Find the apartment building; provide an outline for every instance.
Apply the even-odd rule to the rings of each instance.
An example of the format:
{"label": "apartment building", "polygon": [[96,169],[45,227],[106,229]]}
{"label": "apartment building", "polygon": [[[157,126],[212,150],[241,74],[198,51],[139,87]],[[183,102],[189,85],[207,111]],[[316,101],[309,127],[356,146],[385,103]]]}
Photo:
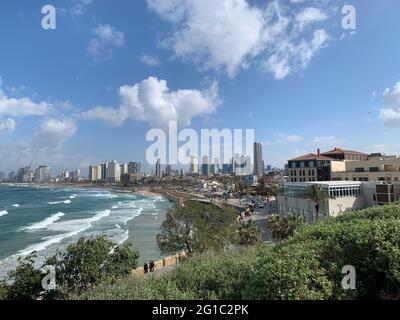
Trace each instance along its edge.
{"label": "apartment building", "polygon": [[400,181],[400,159],[395,156],[386,156],[379,154],[375,154],[368,156],[364,161],[346,161],[344,170],[333,172],[332,176],[332,180],[337,181],[374,181],[387,182],[387,183]]}
{"label": "apartment building", "polygon": [[333,174],[334,172],[345,171],[345,162],[342,160],[337,160],[333,158],[322,155],[318,149],[317,154],[312,153],[303,156],[292,159],[288,161],[288,167],[289,181],[294,183],[299,182],[305,182],[328,181],[332,180]]}

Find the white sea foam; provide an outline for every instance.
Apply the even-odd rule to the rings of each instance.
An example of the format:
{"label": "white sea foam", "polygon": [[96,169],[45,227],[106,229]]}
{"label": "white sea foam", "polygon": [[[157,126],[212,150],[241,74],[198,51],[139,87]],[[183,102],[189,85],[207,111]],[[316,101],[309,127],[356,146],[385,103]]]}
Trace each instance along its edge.
{"label": "white sea foam", "polygon": [[65,214],[61,212],[59,212],[47,218],[40,222],[32,224],[31,226],[24,228],[24,230],[37,230],[44,229],[48,227],[54,223],[62,218]]}
{"label": "white sea foam", "polygon": [[49,202],[47,203],[51,205],[60,204],[71,204],[71,200],[64,200],[66,201],[53,202]]}
{"label": "white sea foam", "polygon": [[57,244],[65,239],[70,238],[84,232],[91,227],[93,223],[99,221],[104,218],[111,214],[111,210],[105,210],[98,213],[94,216],[87,219],[83,219],[69,220],[48,225],[48,229],[53,231],[66,232],[61,234],[42,238],[43,242],[36,244],[30,246],[18,252],[18,255],[22,256],[26,256],[35,251],[38,252],[43,251],[53,244]]}
{"label": "white sea foam", "polygon": [[4,210],[0,211],[0,217],[3,216],[7,215],[8,213],[8,211],[7,210]]}
{"label": "white sea foam", "polygon": [[15,204],[10,207],[14,207],[17,208],[21,206],[19,204]]}

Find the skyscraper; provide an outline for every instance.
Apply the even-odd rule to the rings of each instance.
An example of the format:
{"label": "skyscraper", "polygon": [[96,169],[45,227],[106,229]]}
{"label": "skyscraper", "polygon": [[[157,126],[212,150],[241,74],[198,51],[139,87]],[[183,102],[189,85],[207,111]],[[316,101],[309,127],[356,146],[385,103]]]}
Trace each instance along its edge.
{"label": "skyscraper", "polygon": [[197,156],[192,156],[191,159],[190,173],[193,174],[199,174],[199,161]]}
{"label": "skyscraper", "polygon": [[119,163],[117,161],[113,161],[109,163],[108,164],[107,176],[108,181],[113,182],[119,182],[121,179],[121,172]]}
{"label": "skyscraper", "polygon": [[162,168],[161,161],[162,160],[158,159],[156,165],[156,177],[160,179],[162,178]]}
{"label": "skyscraper", "polygon": [[201,174],[206,177],[210,176],[210,166],[208,156],[204,156],[202,159]]}
{"label": "skyscraper", "polygon": [[139,175],[141,172],[141,163],[137,162],[130,162],[128,165],[128,173],[131,174],[135,174]]}
{"label": "skyscraper", "polygon": [[254,143],[254,175],[256,175],[259,177],[261,177],[264,173],[264,168],[262,156],[262,145],[263,144],[255,142],[257,143]]}

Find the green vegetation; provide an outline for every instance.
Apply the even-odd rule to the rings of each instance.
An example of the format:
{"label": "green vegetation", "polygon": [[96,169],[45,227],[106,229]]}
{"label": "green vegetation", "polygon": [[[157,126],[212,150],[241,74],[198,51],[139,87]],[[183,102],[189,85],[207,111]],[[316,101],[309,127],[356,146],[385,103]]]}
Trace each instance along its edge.
{"label": "green vegetation", "polygon": [[262,238],[261,233],[257,225],[257,224],[250,220],[251,221],[243,222],[241,223],[238,228],[239,242],[240,245],[249,246],[255,245],[261,243]]}
{"label": "green vegetation", "polygon": [[220,208],[213,205],[192,201],[188,201],[184,207],[177,208],[167,213],[166,219],[162,225],[162,231],[157,238],[158,245],[163,252],[169,254],[184,251],[189,255],[200,253],[209,250],[220,250],[226,248],[230,243],[235,242],[236,232],[236,226],[235,224],[238,213],[233,209],[229,207]]}
{"label": "green vegetation", "polygon": [[[274,246],[264,246],[249,247],[238,251],[199,255],[188,261],[170,273],[163,276],[124,280],[112,286],[102,286],[81,296],[80,299],[272,299],[400,299],[400,204],[392,206],[378,207],[346,214],[315,225],[303,225],[288,239]],[[356,290],[344,290],[341,284],[343,277],[342,268],[347,265],[353,265],[357,273]]]}
{"label": "green vegetation", "polygon": [[39,270],[34,267],[35,255],[33,254],[19,261],[19,264],[15,271],[9,273],[8,283],[2,283],[0,287],[0,298],[11,300],[34,300],[40,297],[47,299],[58,299],[65,298],[72,293],[78,294],[102,283],[112,283],[128,275],[137,267],[138,252],[125,245],[118,246],[103,236],[95,238],[82,238],[75,244],[69,246],[65,253],[60,253],[46,260],[46,265],[55,266],[57,289],[45,293],[42,287],[42,280],[45,275]]}
{"label": "green vegetation", "polygon": [[288,237],[292,236],[296,229],[304,224],[304,218],[301,216],[291,215],[285,216],[277,215],[273,215],[267,218],[267,228],[271,231],[272,237],[274,241],[281,241],[288,238]]}
{"label": "green vegetation", "polygon": [[[169,273],[150,275],[141,278],[127,277],[121,278],[129,272],[130,263],[125,264],[123,260],[135,260],[135,255],[127,252],[114,251],[116,255],[109,263],[98,265],[103,259],[96,259],[97,255],[105,255],[107,251],[103,245],[105,238],[95,245],[84,241],[73,247],[64,255],[58,257],[59,267],[70,275],[60,282],[67,287],[63,289],[61,298],[78,299],[247,299],[289,300],[318,299],[383,299],[387,300],[400,299],[400,204],[377,207],[345,214],[314,225],[297,224],[290,237],[274,245],[263,245],[245,246],[227,249],[224,240],[222,245],[216,246],[217,239],[212,234],[224,215],[221,211],[216,211],[217,217],[211,220],[211,232],[206,232],[203,228],[207,215],[214,211],[206,206],[190,207],[203,215],[191,230],[195,241],[191,245],[194,256]],[[5,293],[0,288],[0,296],[6,294],[7,297],[28,299],[36,297],[36,274],[29,264],[16,269],[14,288],[8,287]],[[346,290],[342,289],[342,268],[349,265],[354,266],[356,271],[356,290]],[[96,257],[86,258],[87,251]],[[218,252],[211,252],[209,248],[218,248]],[[206,235],[213,239],[207,241],[203,240]],[[169,230],[173,224],[167,224],[165,230]],[[169,241],[178,237],[164,237]],[[89,266],[99,266],[101,271]],[[178,218],[171,221],[186,221]],[[296,217],[287,217],[288,221]],[[244,239],[253,238],[246,235]],[[229,238],[224,236],[222,240]]]}
{"label": "green vegetation", "polygon": [[320,221],[319,220],[319,214],[321,205],[326,201],[330,199],[331,199],[331,197],[326,189],[325,189],[320,185],[314,185],[307,187],[304,193],[304,198],[309,200],[313,202],[314,204],[316,215],[316,222]]}

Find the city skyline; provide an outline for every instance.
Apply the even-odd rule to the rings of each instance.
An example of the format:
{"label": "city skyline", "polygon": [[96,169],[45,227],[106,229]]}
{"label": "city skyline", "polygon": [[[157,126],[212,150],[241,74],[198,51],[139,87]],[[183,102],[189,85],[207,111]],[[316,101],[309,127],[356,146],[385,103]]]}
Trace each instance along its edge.
{"label": "city skyline", "polygon": [[[27,2],[1,3],[0,9],[7,13],[0,23],[0,32],[4,45],[0,54],[0,171],[7,172],[26,166],[31,162],[36,166],[45,163],[58,172],[80,168],[86,171],[91,164],[107,162],[110,154],[124,164],[134,159],[145,166],[146,134],[150,128],[164,128],[167,121],[178,121],[180,127],[189,127],[199,131],[203,128],[255,129],[255,139],[262,143],[264,162],[282,168],[288,159],[320,149],[328,150],[337,147],[373,153],[400,154],[400,146],[396,138],[400,132],[400,80],[397,60],[400,52],[400,45],[395,42],[399,3],[393,0],[372,2],[352,1],[357,15],[356,30],[344,30],[342,26],[342,1],[334,1],[335,6],[319,1],[300,2],[227,0],[216,3],[210,0],[205,7],[193,1],[178,1],[176,7],[162,6],[160,0],[128,2],[115,6],[103,1],[60,1],[52,2],[57,10],[57,29],[46,31],[41,28],[41,5]],[[220,35],[202,29],[198,21],[205,21],[206,25],[221,25],[222,31],[232,35],[219,43]],[[229,12],[233,18],[222,24],[218,17],[227,17]]]}

